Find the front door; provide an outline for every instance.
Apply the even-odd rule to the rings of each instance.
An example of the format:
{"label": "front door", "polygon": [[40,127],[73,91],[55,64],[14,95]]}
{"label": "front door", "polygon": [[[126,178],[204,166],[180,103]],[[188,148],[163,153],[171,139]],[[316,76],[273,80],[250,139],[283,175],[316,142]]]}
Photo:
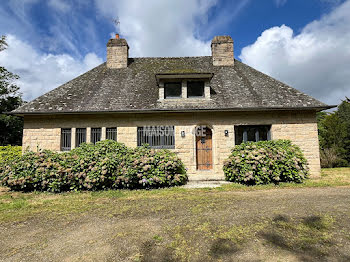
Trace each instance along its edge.
{"label": "front door", "polygon": [[205,135],[203,136],[196,135],[196,153],[197,169],[200,170],[208,170],[212,169],[212,134],[211,129],[207,128],[205,130]]}

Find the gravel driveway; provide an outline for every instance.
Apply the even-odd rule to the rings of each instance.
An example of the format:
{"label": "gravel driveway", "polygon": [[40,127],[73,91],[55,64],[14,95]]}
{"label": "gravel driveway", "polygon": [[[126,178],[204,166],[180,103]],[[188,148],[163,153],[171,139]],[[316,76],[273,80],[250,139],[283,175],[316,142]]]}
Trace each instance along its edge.
{"label": "gravel driveway", "polygon": [[[332,187],[325,188],[276,189],[253,191],[231,191],[225,192],[198,189],[169,194],[119,198],[106,196],[74,195],[74,202],[69,194],[53,196],[49,194],[37,194],[17,208],[33,210],[31,214],[20,218],[14,217],[0,223],[0,261],[350,261],[350,187]],[[6,192],[6,203],[11,204],[12,198],[25,198],[26,194]],[[0,208],[0,213],[13,212],[14,209]],[[73,204],[75,208],[65,209]]]}

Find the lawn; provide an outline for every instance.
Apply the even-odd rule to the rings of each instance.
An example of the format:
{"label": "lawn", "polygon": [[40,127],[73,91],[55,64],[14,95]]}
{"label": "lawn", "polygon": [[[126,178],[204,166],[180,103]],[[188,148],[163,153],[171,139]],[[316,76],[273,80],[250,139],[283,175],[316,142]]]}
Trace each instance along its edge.
{"label": "lawn", "polygon": [[350,261],[350,167],[349,168],[323,169],[321,178],[309,180],[302,184],[287,184],[250,187],[239,185],[226,185],[220,188],[204,189],[191,189],[177,188],[154,190],[86,192],[73,192],[60,194],[7,192],[5,188],[0,188],[0,261],[180,261],[309,261]]}

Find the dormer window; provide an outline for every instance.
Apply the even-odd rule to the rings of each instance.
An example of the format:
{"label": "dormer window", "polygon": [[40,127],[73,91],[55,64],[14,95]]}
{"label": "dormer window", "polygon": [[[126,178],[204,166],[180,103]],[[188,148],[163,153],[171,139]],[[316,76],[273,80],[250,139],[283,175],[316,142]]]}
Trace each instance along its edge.
{"label": "dormer window", "polygon": [[182,94],[182,83],[180,82],[168,82],[164,84],[165,94],[164,92],[165,98],[165,99],[180,98],[181,98]]}
{"label": "dormer window", "polygon": [[210,100],[211,91],[210,86],[210,82],[214,74],[212,73],[174,73],[176,74],[168,73],[161,74],[155,74],[156,78],[159,89],[159,101],[168,102],[172,103],[180,100],[184,102],[188,101],[190,104],[198,99]]}
{"label": "dormer window", "polygon": [[204,89],[204,81],[188,81],[187,84],[187,97],[190,98],[204,97],[205,96]]}

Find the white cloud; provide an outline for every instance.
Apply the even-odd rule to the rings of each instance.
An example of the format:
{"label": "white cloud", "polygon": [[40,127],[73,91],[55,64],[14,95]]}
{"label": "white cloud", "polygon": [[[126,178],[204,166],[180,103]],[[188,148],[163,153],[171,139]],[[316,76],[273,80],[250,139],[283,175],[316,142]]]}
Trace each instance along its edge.
{"label": "white cloud", "polygon": [[85,72],[103,62],[95,53],[88,53],[82,61],[76,59],[69,55],[65,54],[56,55],[50,54],[42,54],[35,50],[32,46],[12,35],[7,35],[8,50],[0,52],[0,64],[10,71],[19,75],[18,85],[21,87],[21,91],[24,95],[24,100],[31,100],[36,97],[45,93]]}
{"label": "white cloud", "polygon": [[59,11],[63,12],[67,12],[71,8],[69,4],[66,1],[62,0],[49,0],[48,3],[49,6]]}
{"label": "white cloud", "polygon": [[287,2],[287,0],[274,0],[275,3],[277,7],[280,7],[286,4]]}
{"label": "white cloud", "polygon": [[268,29],[264,31],[255,43],[242,49],[240,58],[243,62],[276,78],[329,104],[338,104],[346,95],[350,97],[350,1],[347,1],[333,10],[331,13],[305,26],[299,34],[293,34],[293,30],[289,27],[284,25]]}
{"label": "white cloud", "polygon": [[210,55],[210,41],[203,41],[198,36],[198,27],[207,21],[208,10],[217,2],[214,0],[198,0],[192,1],[184,0],[168,1],[150,0],[146,1],[130,0],[112,1],[114,0],[96,0],[95,3],[101,14],[109,19],[119,17],[121,35],[126,38],[130,47],[130,52],[131,56],[183,56]]}
{"label": "white cloud", "polygon": [[[72,1],[64,0],[9,0],[8,5],[9,12],[4,8],[0,8],[0,23],[4,33],[8,35],[9,49],[0,53],[0,63],[11,71],[15,72],[21,77],[19,84],[26,100],[30,100],[44,93],[73,78],[103,61],[94,52],[102,56],[106,51],[105,42],[101,43],[98,27],[118,16],[121,22],[121,35],[127,39],[130,47],[130,56],[183,56],[210,55],[210,36],[217,30],[233,20],[247,4],[251,0],[236,0],[227,4],[218,4],[218,0],[178,0],[174,1],[152,0],[145,1],[139,0],[75,0],[73,9]],[[39,4],[47,9],[50,15],[42,27],[38,29],[38,25],[33,18],[33,10]],[[208,25],[208,18],[209,9],[215,5],[222,15]],[[96,19],[92,19],[81,10],[94,6]],[[102,24],[96,25],[94,21],[98,21]]]}

